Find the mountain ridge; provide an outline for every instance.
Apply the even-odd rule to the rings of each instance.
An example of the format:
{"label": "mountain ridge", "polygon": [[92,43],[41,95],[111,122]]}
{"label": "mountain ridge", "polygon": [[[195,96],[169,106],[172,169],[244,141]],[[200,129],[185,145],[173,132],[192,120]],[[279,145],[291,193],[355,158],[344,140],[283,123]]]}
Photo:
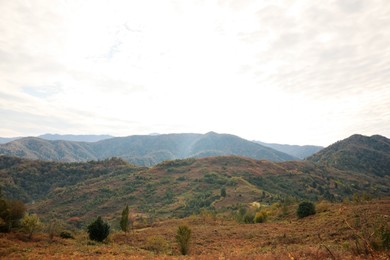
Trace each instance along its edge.
{"label": "mountain ridge", "polygon": [[212,132],[205,134],[172,134],[150,135],[137,135],[125,137],[117,137],[103,140],[96,142],[81,142],[57,140],[47,140],[35,137],[22,138],[5,144],[0,144],[0,154],[32,159],[62,161],[67,162],[71,162],[106,159],[112,157],[120,157],[131,163],[139,165],[148,166],[154,165],[165,160],[183,159],[189,157],[205,157],[219,155],[237,155],[250,157],[256,159],[264,159],[276,161],[296,160],[297,158],[236,136],[227,134],[219,134]]}
{"label": "mountain ridge", "polygon": [[381,176],[386,176],[390,175],[390,140],[386,137],[378,135],[366,136],[358,134],[354,134],[348,138],[338,141],[306,159],[306,160],[331,167],[341,170],[345,170],[347,169],[364,173],[365,172]]}
{"label": "mountain ridge", "polygon": [[305,159],[305,158],[314,154],[323,149],[324,147],[320,146],[310,145],[290,145],[286,144],[268,143],[260,141],[253,141],[260,144],[264,146],[266,146],[281,152],[291,155],[300,159]]}

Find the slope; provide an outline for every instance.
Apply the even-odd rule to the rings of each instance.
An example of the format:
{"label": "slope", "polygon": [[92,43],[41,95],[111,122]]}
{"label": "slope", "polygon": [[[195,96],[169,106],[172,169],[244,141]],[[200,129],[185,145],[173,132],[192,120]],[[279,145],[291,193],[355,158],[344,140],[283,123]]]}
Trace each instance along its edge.
{"label": "slope", "polygon": [[370,137],[356,134],[346,139],[339,141],[334,144],[307,158],[307,160],[316,163],[343,170],[349,170],[362,173],[375,175],[384,177],[390,175],[390,139],[379,135],[374,135]]}
{"label": "slope", "polygon": [[[75,163],[41,162],[2,156],[0,162],[0,182],[5,194],[9,197],[20,198],[27,202],[35,201],[29,208],[45,217],[54,212],[63,217],[79,217],[84,224],[97,215],[117,216],[123,205],[129,205],[132,212],[152,215],[160,217],[184,217],[198,212],[203,208],[210,209],[231,210],[255,201],[267,204],[278,202],[290,197],[302,200],[315,200],[324,199],[340,201],[346,196],[365,191],[370,196],[390,196],[390,191],[385,177],[335,169],[316,165],[307,161],[293,161],[276,163],[268,161],[261,161],[242,157],[228,156],[166,161],[150,168],[135,167],[117,159],[99,162]],[[227,197],[221,197],[221,188],[226,190]]]}
{"label": "slope", "polygon": [[26,137],[4,144],[0,145],[0,154],[15,156],[23,158],[32,159],[47,160],[68,162],[85,161],[90,160],[94,160],[98,159],[95,155],[93,151],[88,143],[65,141],[51,141],[38,138],[34,137]]}

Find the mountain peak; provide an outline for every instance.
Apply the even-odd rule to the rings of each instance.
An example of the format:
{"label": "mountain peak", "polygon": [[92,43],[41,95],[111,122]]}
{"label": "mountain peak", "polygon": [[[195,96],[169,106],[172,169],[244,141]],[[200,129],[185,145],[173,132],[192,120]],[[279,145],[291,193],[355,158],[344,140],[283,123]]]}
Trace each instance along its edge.
{"label": "mountain peak", "polygon": [[358,134],[354,134],[348,138],[337,142],[309,157],[307,160],[322,164],[342,170],[352,170],[363,173],[372,174],[380,176],[390,175],[390,139],[382,136],[376,135],[370,137]]}

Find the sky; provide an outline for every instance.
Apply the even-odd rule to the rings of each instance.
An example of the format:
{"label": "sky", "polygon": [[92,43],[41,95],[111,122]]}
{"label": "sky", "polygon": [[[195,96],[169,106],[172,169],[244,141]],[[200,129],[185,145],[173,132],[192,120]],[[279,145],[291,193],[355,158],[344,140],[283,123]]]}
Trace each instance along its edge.
{"label": "sky", "polygon": [[390,138],[390,0],[350,0],[320,1],[303,0],[175,1],[156,0],[126,1],[60,1],[56,0],[12,1],[0,0],[0,137],[34,136],[46,133],[69,134],[108,134],[116,136],[157,133],[205,133],[211,131],[234,134],[249,140],[291,144],[328,145],[357,133],[367,135],[381,134]]}

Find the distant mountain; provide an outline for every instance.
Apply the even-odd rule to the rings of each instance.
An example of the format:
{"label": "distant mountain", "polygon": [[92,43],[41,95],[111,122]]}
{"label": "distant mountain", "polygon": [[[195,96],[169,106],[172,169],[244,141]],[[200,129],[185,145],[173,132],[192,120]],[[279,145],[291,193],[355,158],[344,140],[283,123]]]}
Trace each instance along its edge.
{"label": "distant mountain", "polygon": [[205,157],[221,155],[235,155],[249,157],[255,159],[262,159],[276,161],[284,161],[297,159],[297,158],[261,145],[254,143],[233,135],[221,134],[211,132],[206,134],[172,134],[150,135],[138,135],[126,137],[120,137],[107,139],[96,142],[78,142],[58,140],[54,141],[31,137],[19,139],[9,143],[0,145],[0,154],[15,156],[32,159],[72,162],[94,160],[100,160],[113,157],[119,157],[134,164],[147,166],[154,165],[162,161],[192,157],[200,158]]}
{"label": "distant mountain", "polygon": [[8,138],[0,137],[0,144],[2,144],[10,142],[21,138],[22,137],[14,137]]}
{"label": "distant mountain", "polygon": [[[47,140],[59,140],[66,141],[85,142],[95,142],[111,138],[113,138],[113,136],[107,135],[70,135],[50,134],[44,134],[37,137],[39,138]],[[0,144],[8,143],[9,142],[20,139],[25,138],[23,137],[16,137],[6,138],[0,137]]]}
{"label": "distant mountain", "polygon": [[290,155],[300,159],[304,159],[316,153],[322,149],[325,148],[321,146],[307,145],[302,146],[296,145],[277,144],[273,143],[266,143],[259,141],[253,141],[267,147],[269,147],[276,150]]}
{"label": "distant mountain", "polygon": [[45,140],[40,138],[34,137],[26,137],[4,144],[0,144],[0,154],[16,156],[22,158],[56,161],[70,162],[79,161],[95,160],[99,159],[95,156],[94,152],[88,143],[65,141],[55,141]]}
{"label": "distant mountain", "polygon": [[47,140],[61,140],[66,141],[85,142],[95,142],[107,139],[113,138],[113,136],[107,135],[69,135],[51,134],[46,134],[38,136],[39,138]]}
{"label": "distant mountain", "polygon": [[336,143],[307,158],[307,160],[316,163],[342,170],[349,170],[369,174],[373,174],[379,176],[390,176],[390,139],[379,135],[374,135],[370,137],[357,134]]}

